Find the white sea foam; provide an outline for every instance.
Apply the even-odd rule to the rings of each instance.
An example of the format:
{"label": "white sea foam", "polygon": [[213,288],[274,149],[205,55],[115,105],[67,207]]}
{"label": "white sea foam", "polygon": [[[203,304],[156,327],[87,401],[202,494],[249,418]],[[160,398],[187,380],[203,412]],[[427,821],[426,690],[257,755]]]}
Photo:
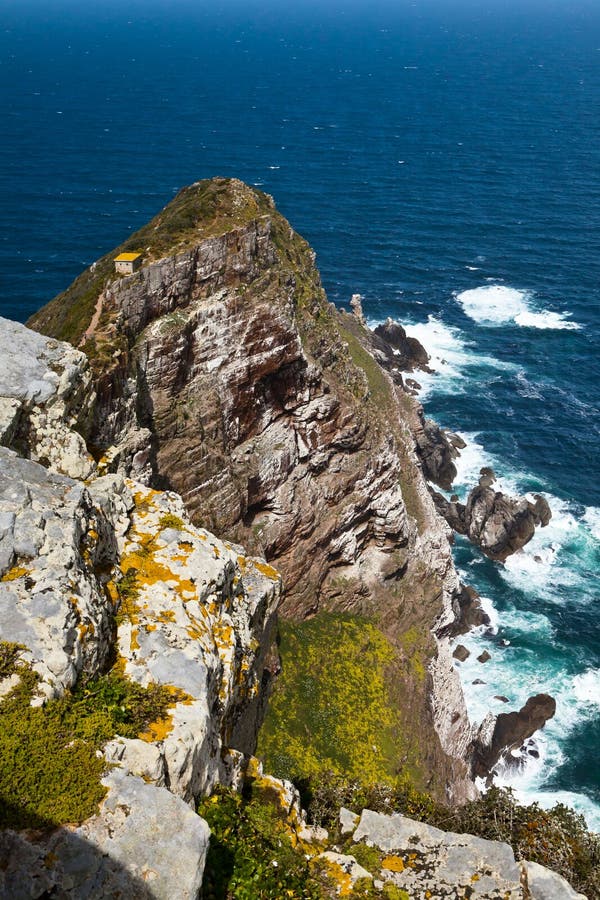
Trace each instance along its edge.
{"label": "white sea foam", "polygon": [[559,313],[546,310],[536,310],[533,304],[533,293],[498,284],[490,284],[455,294],[456,299],[468,316],[481,325],[496,326],[507,324],[515,324],[520,326],[541,329],[559,329],[574,330],[582,327],[577,323],[570,321],[568,312]]}
{"label": "white sea foam", "polygon": [[467,380],[475,369],[485,369],[510,370],[517,368],[510,363],[503,363],[492,357],[480,355],[473,351],[467,341],[459,330],[445,324],[439,319],[430,315],[426,322],[408,324],[404,325],[407,335],[417,339],[423,345],[430,357],[430,366],[434,371],[434,375],[418,371],[414,376],[421,386],[421,401],[434,393],[441,394],[463,392],[468,389]]}
{"label": "white sea foam", "polygon": [[600,541],[600,507],[588,507],[585,512],[583,517],[591,533],[595,540]]}
{"label": "white sea foam", "polygon": [[[494,612],[492,629],[479,628],[456,639],[470,650],[469,658],[458,666],[471,722],[480,723],[490,710],[496,714],[520,708],[532,694],[545,692],[555,696],[557,703],[556,714],[534,738],[535,756],[525,752],[521,757],[522,765],[501,768],[497,783],[511,786],[522,803],[537,802],[546,809],[562,801],[582,813],[591,828],[600,829],[600,807],[583,794],[566,791],[549,791],[544,786],[565,761],[562,748],[573,732],[598,716],[600,704],[600,669],[589,668],[578,672],[564,670],[555,654],[540,654],[539,647],[554,647],[561,637],[546,614],[534,609],[524,610],[515,605],[519,596],[506,593],[501,614]],[[534,602],[563,604],[567,601],[581,605],[593,601],[598,592],[596,571],[600,525],[600,508],[588,507],[582,516],[580,507],[544,491],[553,513],[549,526],[537,529],[534,538],[520,551],[498,567],[498,573],[507,584],[526,593]],[[460,433],[467,445],[457,462],[456,492],[463,497],[477,481],[482,467],[491,466],[498,475],[497,489],[510,493],[520,493],[534,481],[527,473],[506,469],[501,460],[487,452],[475,433]],[[482,557],[473,555],[470,564],[459,574],[468,583]],[[476,659],[484,649],[492,655],[484,665]],[[493,609],[493,597],[482,600],[485,610]]]}

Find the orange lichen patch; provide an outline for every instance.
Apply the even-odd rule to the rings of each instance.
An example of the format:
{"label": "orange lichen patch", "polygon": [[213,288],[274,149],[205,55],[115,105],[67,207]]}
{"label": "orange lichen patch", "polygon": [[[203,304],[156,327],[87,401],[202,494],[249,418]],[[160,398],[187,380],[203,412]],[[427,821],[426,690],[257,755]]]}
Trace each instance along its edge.
{"label": "orange lichen patch", "polygon": [[140,734],[139,738],[146,742],[151,743],[164,740],[173,728],[172,716],[169,715],[164,718],[151,723],[148,725],[147,730]]}
{"label": "orange lichen patch", "polygon": [[382,868],[392,872],[398,873],[403,872],[405,868],[405,864],[402,858],[394,855],[391,855],[384,858],[382,862]]}
{"label": "orange lichen patch", "polygon": [[255,568],[265,576],[271,580],[278,581],[280,577],[279,573],[275,569],[269,565],[253,559],[253,564]]}
{"label": "orange lichen patch", "polygon": [[242,572],[245,571],[247,561],[245,557],[241,556],[237,556],[237,561],[238,565]]}
{"label": "orange lichen patch", "polygon": [[[128,553],[121,561],[121,570],[125,573],[132,569],[136,570],[136,583],[138,588],[163,583],[171,587],[178,592],[185,591],[195,595],[196,587],[191,579],[183,579],[179,576],[167,565],[157,560],[154,554],[154,537],[147,535],[140,535],[141,546]],[[186,562],[185,557],[179,561]]]}
{"label": "orange lichen patch", "polygon": [[178,543],[178,547],[183,551],[190,552],[193,550],[194,546],[192,542],[185,540],[180,540]]}
{"label": "orange lichen patch", "polygon": [[138,629],[133,627],[131,631],[130,642],[130,650],[134,651],[140,649],[138,637]]}
{"label": "orange lichen patch", "polygon": [[149,623],[144,626],[146,631],[149,632],[153,632],[155,631],[157,627],[155,624]]}
{"label": "orange lichen patch", "polygon": [[80,624],[77,626],[81,642],[84,641],[87,636],[95,633],[95,628],[93,623],[89,622],[86,624]]}
{"label": "orange lichen patch", "polygon": [[175,612],[172,610],[162,610],[156,617],[159,622],[166,623],[175,623]]}
{"label": "orange lichen patch", "polygon": [[337,887],[338,896],[343,897],[349,896],[352,892],[352,879],[349,873],[346,873],[339,863],[333,861],[325,858],[323,861],[325,865],[326,872],[335,883]]}
{"label": "orange lichen patch", "polygon": [[481,876],[477,873],[474,873],[471,878],[471,882],[474,883],[478,881],[479,881]]}
{"label": "orange lichen patch", "polygon": [[215,641],[219,649],[227,649],[232,643],[233,629],[231,625],[227,625],[220,622],[216,622],[213,629]]}
{"label": "orange lichen patch", "polygon": [[22,566],[15,565],[8,571],[3,575],[0,581],[4,582],[8,582],[16,580],[29,574],[30,570]]}
{"label": "orange lichen patch", "polygon": [[205,636],[205,632],[201,629],[194,625],[192,625],[187,627],[186,631],[190,638],[194,640],[200,640]]}
{"label": "orange lichen patch", "polygon": [[106,583],[105,588],[111,601],[114,605],[118,604],[120,600],[117,585],[113,579],[111,579]]}
{"label": "orange lichen patch", "polygon": [[219,548],[215,545],[214,544],[212,548],[216,559],[219,559],[221,554]]}

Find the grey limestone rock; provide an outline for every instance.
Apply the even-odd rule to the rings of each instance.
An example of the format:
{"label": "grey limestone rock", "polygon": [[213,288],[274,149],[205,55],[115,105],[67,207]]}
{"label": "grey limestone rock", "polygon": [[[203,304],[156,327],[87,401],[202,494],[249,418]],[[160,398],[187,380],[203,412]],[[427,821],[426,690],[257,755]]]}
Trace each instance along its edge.
{"label": "grey limestone rock", "polygon": [[520,869],[508,844],[485,840],[469,835],[461,835],[443,831],[400,815],[386,815],[364,810],[353,838],[355,842],[363,841],[391,855],[383,861],[381,877],[407,891],[410,897],[419,900],[429,897],[468,896],[485,900],[523,900]]}
{"label": "grey limestone rock", "polygon": [[586,900],[585,895],[577,892],[571,886],[562,876],[534,862],[524,861],[521,865],[527,880],[531,900]]}
{"label": "grey limestone rock", "polygon": [[59,695],[72,686],[83,671],[93,676],[104,666],[110,647],[112,606],[97,575],[100,564],[115,564],[117,557],[114,528],[106,511],[95,505],[91,494],[81,482],[51,472],[37,463],[17,457],[12,451],[0,447],[0,634],[3,640],[24,644],[28,651],[26,658],[41,676],[40,688],[45,696]]}
{"label": "grey limestone rock", "polygon": [[20,453],[51,467],[58,472],[78,478],[87,478],[95,468],[94,462],[87,450],[84,437],[89,424],[95,399],[86,356],[69,345],[40,335],[15,322],[0,317],[0,435],[0,443],[18,449]]}
{"label": "grey limestone rock", "polygon": [[77,828],[68,827],[58,828],[47,837],[37,839],[11,831],[0,831],[0,898],[6,900],[30,900],[44,896],[73,900],[121,897],[133,900],[195,900],[199,897],[209,837],[208,825],[190,807],[166,789],[147,784],[143,780],[116,769],[103,780],[109,790],[98,814]]}

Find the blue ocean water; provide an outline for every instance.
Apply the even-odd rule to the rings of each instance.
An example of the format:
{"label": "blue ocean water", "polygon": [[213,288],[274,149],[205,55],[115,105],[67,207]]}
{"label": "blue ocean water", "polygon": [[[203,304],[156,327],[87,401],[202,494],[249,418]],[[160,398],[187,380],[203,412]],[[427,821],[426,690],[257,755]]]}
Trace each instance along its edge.
{"label": "blue ocean water", "polygon": [[495,634],[469,636],[468,645],[489,648],[493,659],[483,667],[472,656],[461,668],[472,717],[503,708],[501,694],[514,705],[539,689],[555,694],[559,710],[523,771],[504,775],[528,798],[570,800],[600,829],[600,602],[599,328],[600,324],[600,7],[587,0],[447,0],[299,3],[290,8],[268,2],[100,1],[93,7],[70,0],[0,0],[0,97],[3,137],[0,146],[0,313],[23,321],[89,264],[154,215],[182,185],[216,174],[239,177],[273,194],[280,209],[313,245],[330,299],[342,304],[359,291],[372,322],[392,315],[408,323],[430,350],[439,375],[422,380],[426,412],[469,439],[460,462],[460,491],[476,480],[481,465],[492,463],[505,486],[544,492],[553,506],[553,520],[524,552],[503,566],[491,563],[460,541],[455,554],[466,579],[482,592],[498,626]]}

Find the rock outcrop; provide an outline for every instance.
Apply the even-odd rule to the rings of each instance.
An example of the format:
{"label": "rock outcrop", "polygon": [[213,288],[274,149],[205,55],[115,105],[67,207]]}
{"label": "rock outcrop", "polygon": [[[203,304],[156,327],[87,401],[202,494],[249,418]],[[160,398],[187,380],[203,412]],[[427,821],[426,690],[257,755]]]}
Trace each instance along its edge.
{"label": "rock outcrop", "polygon": [[[461,593],[449,546],[449,532],[434,509],[421,464],[433,427],[425,426],[421,406],[403,390],[396,348],[364,327],[356,316],[339,312],[326,300],[310,248],[276,211],[271,198],[234,180],[216,179],[190,186],[120,250],[145,249],[142,269],[127,278],[114,276],[111,253],[32,319],[34,327],[82,345],[91,360],[97,397],[92,439],[103,454],[99,469],[135,478],[154,488],[168,488],[180,494],[193,521],[263,556],[282,573],[286,589],[282,614],[300,618],[327,608],[377,617],[404,657],[400,636],[412,627],[422,634],[431,673],[425,680],[412,677],[408,666],[397,676],[412,681],[407,695],[426,767],[437,774],[438,789],[466,796],[471,789],[461,774],[470,733],[462,693],[446,637],[435,643],[430,632],[446,629],[455,617],[454,597]],[[449,477],[447,464],[434,449],[429,455],[444,482]],[[413,355],[422,352],[407,338]]]}
{"label": "rock outcrop", "polygon": [[[351,838],[354,843],[363,842],[382,851],[379,872],[370,872],[379,884],[388,882],[403,890],[413,899],[466,897],[488,900],[578,900],[585,900],[584,896],[578,893],[560,875],[537,864],[526,861],[517,862],[511,847],[505,843],[487,840],[470,835],[447,832],[398,814],[387,815],[364,809]],[[349,817],[346,809],[344,819],[347,834]]]}
{"label": "rock outcrop", "polygon": [[94,470],[94,462],[87,449],[85,440],[89,427],[95,398],[91,386],[91,375],[86,358],[72,348],[47,339],[15,323],[0,317],[0,441],[0,445],[17,447],[21,455],[39,462],[62,474],[81,479],[87,478]]}
{"label": "rock outcrop", "polygon": [[425,349],[416,338],[408,337],[405,330],[398,322],[388,318],[385,322],[374,329],[375,334],[393,349],[397,364],[401,371],[410,372],[419,369],[428,372],[432,371],[429,366],[430,358]]}
{"label": "rock outcrop", "polygon": [[473,759],[474,774],[479,777],[487,777],[501,759],[510,762],[511,754],[521,749],[528,738],[543,727],[547,721],[556,714],[556,700],[547,694],[539,694],[529,698],[525,704],[518,712],[502,713],[496,716],[491,713],[482,722],[475,740]]}
{"label": "rock outcrop", "polygon": [[[208,841],[207,825],[188,806],[219,783],[236,784],[245,765],[244,755],[253,750],[266,699],[261,687],[282,585],[278,573],[263,561],[191,524],[178,495],[153,490],[117,474],[79,480],[59,473],[67,468],[60,454],[47,452],[49,436],[66,435],[65,447],[78,446],[69,428],[78,420],[72,409],[61,423],[53,414],[72,392],[58,390],[62,353],[73,373],[87,373],[84,354],[11,323],[9,331],[14,358],[7,400],[22,398],[17,426],[4,432],[8,447],[0,447],[0,632],[3,646],[18,646],[20,663],[36,674],[33,703],[42,704],[113,668],[123,678],[144,686],[159,685],[173,694],[168,715],[134,739],[116,736],[104,746],[106,795],[96,815],[74,828],[57,828],[49,837],[10,830],[0,836],[0,897],[91,896],[172,897],[174,881],[180,898],[198,897]],[[16,672],[0,681],[0,697],[9,697],[22,677]],[[53,424],[40,433],[29,426],[43,418]],[[90,400],[81,394],[81,409],[89,409]],[[3,804],[18,800],[2,796]],[[55,410],[46,416],[45,405]]]}
{"label": "rock outcrop", "polygon": [[540,495],[534,495],[533,500],[522,497],[511,497],[493,489],[495,477],[491,470],[483,470],[479,483],[470,493],[465,504],[460,503],[454,495],[449,501],[437,492],[432,492],[436,507],[456,533],[467,535],[489,558],[502,562],[529,542],[534,535],[536,526],[546,526],[551,519],[551,511],[547,501]]}

